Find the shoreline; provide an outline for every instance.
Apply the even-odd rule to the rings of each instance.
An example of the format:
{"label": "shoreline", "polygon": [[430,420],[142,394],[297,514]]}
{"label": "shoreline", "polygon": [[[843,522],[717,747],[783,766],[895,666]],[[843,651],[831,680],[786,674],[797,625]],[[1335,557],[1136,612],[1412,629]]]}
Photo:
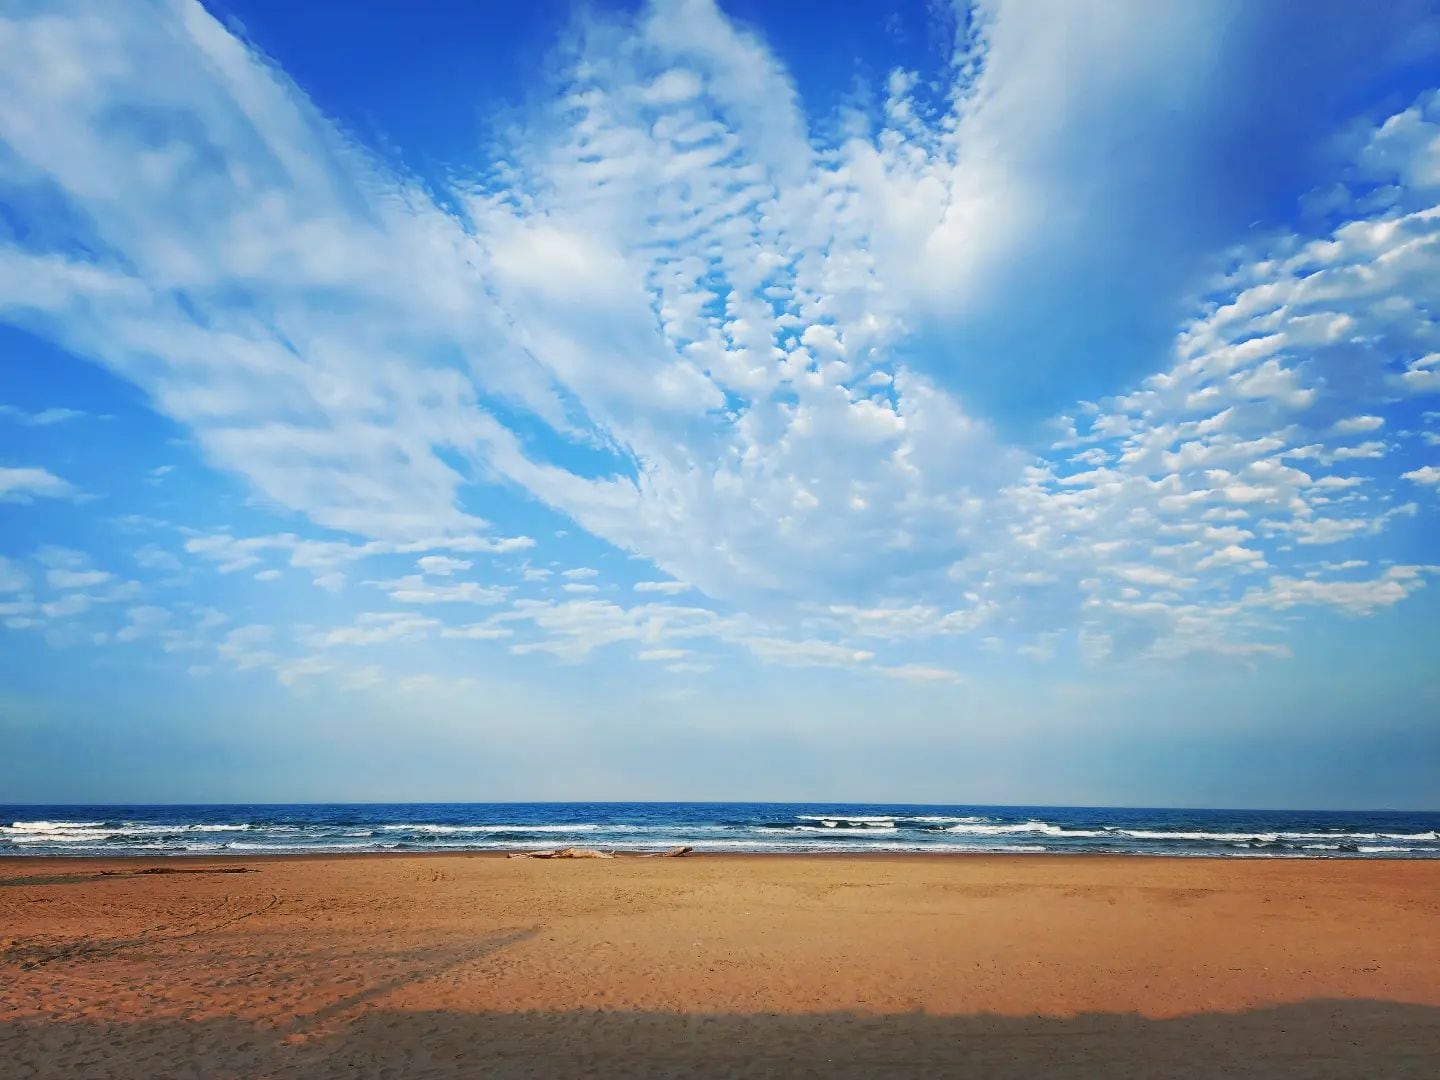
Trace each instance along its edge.
{"label": "shoreline", "polygon": [[[701,849],[682,857],[687,860],[720,861],[782,860],[944,862],[961,861],[1080,862],[1240,863],[1359,864],[1440,864],[1440,856],[1336,853],[1320,854],[1246,854],[1122,852],[908,851],[706,851]],[[0,854],[0,869],[46,862],[68,865],[153,862],[161,866],[177,862],[288,862],[297,861],[425,859],[475,859],[506,861],[513,852],[550,849],[539,847],[528,849],[422,850],[214,853],[190,852],[156,855],[133,853],[107,855],[21,854]],[[653,853],[646,849],[600,849],[615,854],[615,862],[637,861]]]}

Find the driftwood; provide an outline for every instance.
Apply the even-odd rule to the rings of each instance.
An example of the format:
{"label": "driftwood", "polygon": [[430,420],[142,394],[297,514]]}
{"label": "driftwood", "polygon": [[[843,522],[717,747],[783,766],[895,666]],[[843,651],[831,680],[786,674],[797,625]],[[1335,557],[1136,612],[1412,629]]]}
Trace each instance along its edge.
{"label": "driftwood", "polygon": [[[567,859],[614,859],[616,854],[592,849],[570,847],[559,849],[531,852],[513,852],[508,854],[506,858]],[[682,846],[659,852],[645,853],[637,857],[682,857],[693,851],[693,847]]]}
{"label": "driftwood", "polygon": [[569,859],[611,859],[615,857],[613,854],[593,849],[577,848],[572,847],[545,851],[512,853],[507,857],[514,858]]}
{"label": "driftwood", "polygon": [[682,857],[693,851],[693,848],[689,846],[681,846],[660,852],[645,853],[640,857]]}

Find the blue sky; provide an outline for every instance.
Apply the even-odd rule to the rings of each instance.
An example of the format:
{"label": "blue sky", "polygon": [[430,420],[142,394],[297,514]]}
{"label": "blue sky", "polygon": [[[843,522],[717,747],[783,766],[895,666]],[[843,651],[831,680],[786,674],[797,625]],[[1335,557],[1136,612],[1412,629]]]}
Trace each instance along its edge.
{"label": "blue sky", "polygon": [[155,2],[126,5],[19,3],[0,17],[0,764],[0,801],[329,799],[728,798],[1249,806],[1440,807],[1440,16],[1427,4],[833,4],[439,5],[362,5],[341,19],[326,5]]}

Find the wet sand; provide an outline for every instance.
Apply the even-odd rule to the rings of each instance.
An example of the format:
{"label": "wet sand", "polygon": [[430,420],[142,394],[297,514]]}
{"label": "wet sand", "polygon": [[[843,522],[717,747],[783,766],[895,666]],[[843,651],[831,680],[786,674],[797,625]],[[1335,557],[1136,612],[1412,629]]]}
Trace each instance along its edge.
{"label": "wet sand", "polygon": [[[682,859],[552,862],[449,855],[179,860],[0,859],[0,1071],[8,1078],[48,1077],[1093,1076],[1440,1076],[1440,861],[1243,860],[1078,856],[699,856]],[[154,866],[191,871],[244,868],[254,872],[137,874]]]}

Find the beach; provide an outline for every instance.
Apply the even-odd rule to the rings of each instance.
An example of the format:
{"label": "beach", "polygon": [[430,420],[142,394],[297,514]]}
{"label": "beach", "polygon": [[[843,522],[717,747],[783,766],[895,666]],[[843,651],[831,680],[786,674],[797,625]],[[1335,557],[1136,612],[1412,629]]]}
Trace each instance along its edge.
{"label": "beach", "polygon": [[0,862],[0,1054],[6,1077],[594,1076],[1214,1075],[1433,1076],[1440,1061],[1440,862],[1016,855],[708,855],[671,859],[536,861],[481,854],[182,859],[7,859]]}

